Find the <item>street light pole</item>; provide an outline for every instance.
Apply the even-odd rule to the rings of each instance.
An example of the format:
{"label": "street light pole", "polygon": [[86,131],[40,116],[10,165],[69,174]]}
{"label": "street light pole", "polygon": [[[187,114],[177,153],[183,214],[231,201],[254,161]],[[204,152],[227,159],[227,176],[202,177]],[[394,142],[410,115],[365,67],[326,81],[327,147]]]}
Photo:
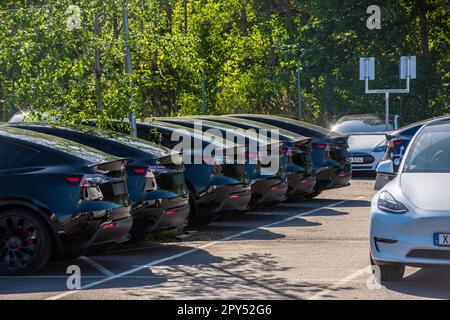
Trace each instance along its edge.
{"label": "street light pole", "polygon": [[298,63],[297,66],[297,88],[298,106],[298,119],[301,120],[302,118],[302,108],[301,91],[301,87],[300,68],[300,63]]}
{"label": "street light pole", "polygon": [[[123,9],[122,11],[124,31],[124,56],[125,74],[132,74],[132,64],[131,55],[128,44],[129,30],[128,20],[127,5],[125,0],[124,1]],[[128,115],[130,126],[130,134],[133,138],[137,136],[136,121],[136,117],[133,111],[134,109],[134,99],[133,94],[130,94],[130,103],[131,109],[128,113]],[[129,81],[130,89],[132,86],[132,80]]]}

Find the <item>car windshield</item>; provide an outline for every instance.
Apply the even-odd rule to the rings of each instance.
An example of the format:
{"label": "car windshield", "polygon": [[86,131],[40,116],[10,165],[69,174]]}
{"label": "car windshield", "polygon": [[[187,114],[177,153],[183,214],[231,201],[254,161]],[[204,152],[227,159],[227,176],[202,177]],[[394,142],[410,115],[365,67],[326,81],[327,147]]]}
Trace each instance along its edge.
{"label": "car windshield", "polygon": [[362,117],[360,118],[343,119],[339,122],[333,127],[333,131],[337,132],[341,134],[363,133],[367,133],[371,134],[376,133],[382,133],[386,131],[391,131],[395,129],[391,122],[386,130],[385,120],[377,117]]}
{"label": "car windshield", "polygon": [[443,124],[437,124],[428,126],[421,131],[412,145],[410,154],[406,160],[404,172],[412,172],[431,173],[435,172],[440,173],[450,173],[450,123]]}

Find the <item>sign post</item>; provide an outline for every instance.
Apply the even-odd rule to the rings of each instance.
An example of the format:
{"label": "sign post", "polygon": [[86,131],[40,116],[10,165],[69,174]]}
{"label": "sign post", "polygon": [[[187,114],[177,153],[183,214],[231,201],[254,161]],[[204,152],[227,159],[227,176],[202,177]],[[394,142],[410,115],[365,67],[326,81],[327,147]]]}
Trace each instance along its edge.
{"label": "sign post", "polygon": [[406,88],[402,89],[369,89],[369,80],[375,80],[375,58],[372,57],[368,58],[360,58],[360,66],[359,70],[360,74],[360,80],[365,80],[365,94],[385,94],[385,119],[386,131],[389,127],[389,97],[390,93],[410,93],[410,79],[416,79],[416,56],[402,56],[400,60],[400,79],[406,79]]}

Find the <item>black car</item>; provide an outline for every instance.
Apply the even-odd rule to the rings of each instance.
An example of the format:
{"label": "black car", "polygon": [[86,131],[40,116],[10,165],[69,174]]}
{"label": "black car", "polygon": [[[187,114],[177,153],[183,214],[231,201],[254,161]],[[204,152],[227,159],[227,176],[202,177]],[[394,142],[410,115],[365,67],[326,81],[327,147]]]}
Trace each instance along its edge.
{"label": "black car", "polygon": [[[172,124],[156,122],[137,122],[137,137],[162,145],[173,150],[181,141],[191,141],[188,150],[183,150],[183,156],[185,167],[185,177],[190,197],[191,211],[189,221],[191,225],[202,225],[207,224],[216,219],[224,212],[243,211],[248,209],[251,198],[251,190],[250,181],[243,165],[227,164],[217,154],[210,157],[204,157],[204,150],[212,146],[225,151],[230,148],[237,149],[243,148],[238,145],[217,140],[210,136],[196,133],[192,129]],[[128,133],[126,126],[116,124],[113,129]]]}
{"label": "black car", "polygon": [[352,174],[351,164],[348,157],[348,148],[347,137],[332,132],[328,129],[302,121],[283,117],[269,115],[255,114],[238,114],[229,116],[233,117],[255,121],[267,124],[284,129],[303,136],[312,138],[312,157],[316,173],[316,183],[314,192],[306,197],[314,197],[320,194],[323,190],[342,187],[350,185]]}
{"label": "black car", "polygon": [[126,135],[107,130],[102,130],[90,126],[80,125],[74,126],[67,125],[63,126],[55,124],[51,125],[18,123],[14,126],[55,136],[80,143],[118,157],[130,159],[126,168],[128,192],[132,205],[133,226],[131,230],[132,240],[138,240],[144,237],[149,233],[156,230],[184,227],[186,225],[189,212],[189,204],[188,193],[184,178],[184,168],[181,157],[168,149],[141,139],[137,139]]}
{"label": "black car", "polygon": [[[315,174],[311,157],[311,152],[310,139],[302,136],[296,135],[278,128],[255,122],[225,117],[212,117],[198,116],[196,121],[203,120],[203,126],[206,120],[216,123],[217,128],[228,126],[227,130],[230,131],[239,128],[246,130],[252,130],[260,134],[260,129],[266,129],[269,137],[272,129],[278,129],[279,133],[277,140],[281,141],[281,154],[279,155],[280,163],[287,176],[288,187],[287,196],[295,196],[299,195],[303,196],[312,193],[316,181]],[[179,121],[175,119],[165,121]]]}
{"label": "black car", "polygon": [[2,126],[0,130],[0,148],[2,156],[0,162],[0,274],[5,275],[19,275],[36,271],[45,265],[52,255],[65,256],[81,255],[89,249],[103,247],[128,241],[132,222],[124,170],[127,161],[71,141],[48,135],[12,127]]}
{"label": "black car", "polygon": [[[245,145],[245,164],[247,173],[251,181],[252,198],[249,205],[254,208],[267,203],[275,203],[285,200],[288,188],[285,166],[281,165],[276,166],[275,170],[271,170],[271,164],[268,160],[267,163],[262,163],[258,153],[258,148],[263,142],[259,140],[257,135],[237,131],[235,127],[222,124],[210,121],[200,121],[197,119],[186,117],[178,118],[158,118],[158,121],[181,125],[193,129],[201,122],[201,128],[198,129],[213,134],[232,142]],[[276,141],[274,146],[278,151],[276,155],[278,162],[280,159],[280,154],[282,150],[282,146],[280,142]],[[270,141],[265,141],[266,144],[270,144]],[[269,145],[268,152],[271,149]]]}

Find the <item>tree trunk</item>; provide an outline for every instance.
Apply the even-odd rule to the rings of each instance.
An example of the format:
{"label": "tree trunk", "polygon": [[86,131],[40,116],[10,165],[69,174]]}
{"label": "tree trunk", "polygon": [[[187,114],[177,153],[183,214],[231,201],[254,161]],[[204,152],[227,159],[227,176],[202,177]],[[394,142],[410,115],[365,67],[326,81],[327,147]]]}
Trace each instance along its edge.
{"label": "tree trunk", "polygon": [[241,30],[242,34],[244,37],[248,36],[248,26],[247,11],[247,7],[249,3],[249,0],[246,0],[243,4],[240,11],[241,15]]}
{"label": "tree trunk", "polygon": [[421,39],[421,54],[427,58],[431,57],[430,56],[429,41],[429,30],[427,18],[426,16],[427,10],[426,4],[424,0],[419,0],[418,3],[418,13],[420,29]]}
{"label": "tree trunk", "polygon": [[[96,47],[95,53],[93,69],[94,73],[95,88],[96,96],[96,105],[98,110],[101,110],[103,107],[103,101],[100,83],[101,82],[102,72],[102,67],[100,55],[100,50]],[[101,28],[98,15],[96,15],[94,19],[95,26],[94,29],[96,36],[100,37],[101,35]]]}

